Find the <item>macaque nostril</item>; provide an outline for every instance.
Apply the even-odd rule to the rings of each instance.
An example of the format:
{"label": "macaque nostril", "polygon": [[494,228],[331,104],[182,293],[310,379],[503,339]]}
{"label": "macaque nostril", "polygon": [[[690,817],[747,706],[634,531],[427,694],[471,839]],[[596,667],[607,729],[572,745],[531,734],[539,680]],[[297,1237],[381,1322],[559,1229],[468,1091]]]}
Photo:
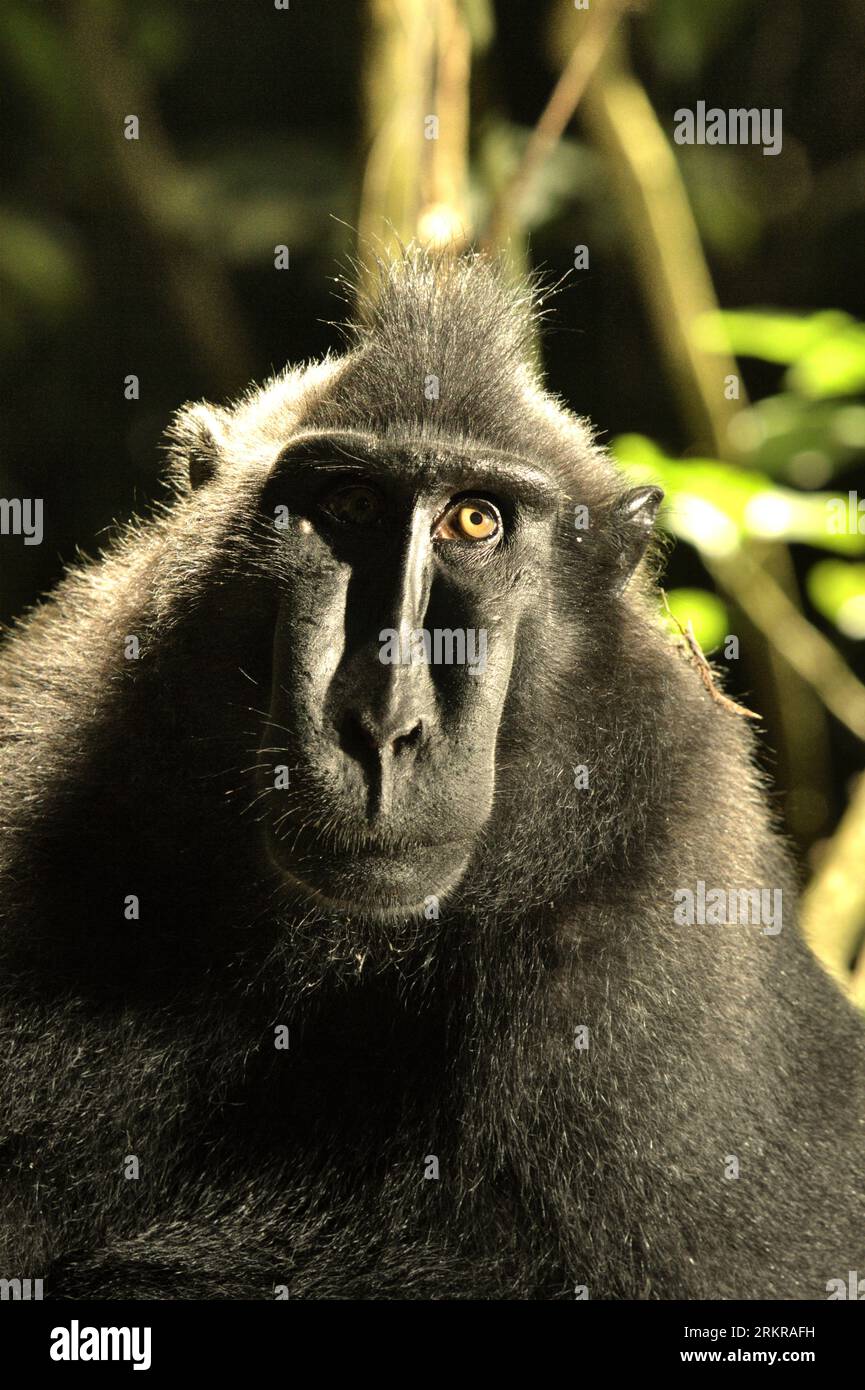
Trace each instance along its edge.
{"label": "macaque nostril", "polygon": [[362,761],[367,760],[372,752],[377,758],[388,752],[393,757],[410,751],[420,746],[423,734],[423,724],[422,720],[408,721],[380,721],[369,715],[351,712],[346,715],[341,731],[340,745],[344,751]]}
{"label": "macaque nostril", "polygon": [[417,721],[412,728],[398,734],[391,739],[391,750],[394,755],[414,749],[419,746],[422,738],[422,721]]}
{"label": "macaque nostril", "polygon": [[367,761],[372,753],[376,753],[379,747],[370,726],[365,720],[350,711],[345,717],[340,728],[340,746],[343,751],[363,762]]}

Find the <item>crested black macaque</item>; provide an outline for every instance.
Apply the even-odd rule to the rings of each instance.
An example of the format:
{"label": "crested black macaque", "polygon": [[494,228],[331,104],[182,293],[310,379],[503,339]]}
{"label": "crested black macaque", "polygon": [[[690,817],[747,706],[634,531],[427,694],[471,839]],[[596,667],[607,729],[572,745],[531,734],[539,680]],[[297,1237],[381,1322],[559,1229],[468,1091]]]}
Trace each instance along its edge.
{"label": "crested black macaque", "polygon": [[865,1118],[863,1024],[803,946],[795,926],[795,876],[769,814],[747,723],[717,700],[660,626],[649,549],[659,490],[629,487],[577,417],[544,392],[530,363],[531,290],[512,291],[482,258],[445,259],[414,252],[383,270],[379,296],[343,355],[284,374],[230,406],[182,409],[169,431],[173,502],[127,530],[98,562],[79,565],[7,640],[2,659],[2,1036],[0,1276],[44,1278],[45,1297],[497,1299],[823,1298],[865,1265]]}

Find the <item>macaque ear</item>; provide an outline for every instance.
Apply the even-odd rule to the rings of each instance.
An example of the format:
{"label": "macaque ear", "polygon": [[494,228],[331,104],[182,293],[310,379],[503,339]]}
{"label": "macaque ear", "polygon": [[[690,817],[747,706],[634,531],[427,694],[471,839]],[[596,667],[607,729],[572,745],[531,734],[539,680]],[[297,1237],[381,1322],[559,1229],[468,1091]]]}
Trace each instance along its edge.
{"label": "macaque ear", "polygon": [[643,486],[629,491],[620,499],[615,508],[616,528],[619,540],[617,563],[618,574],[616,587],[619,592],[625,588],[633,573],[646,551],[652,532],[657,512],[665,494],[658,486]]}
{"label": "macaque ear", "polygon": [[170,470],[179,485],[198,489],[215,477],[220,467],[224,437],[225,411],[203,402],[182,407],[174,416],[166,432],[166,436],[171,463]]}

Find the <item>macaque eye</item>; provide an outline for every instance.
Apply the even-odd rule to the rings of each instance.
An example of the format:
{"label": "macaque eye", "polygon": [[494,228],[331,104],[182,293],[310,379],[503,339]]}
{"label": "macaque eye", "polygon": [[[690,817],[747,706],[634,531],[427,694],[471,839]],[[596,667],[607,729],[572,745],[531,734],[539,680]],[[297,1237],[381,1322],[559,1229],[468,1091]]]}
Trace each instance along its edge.
{"label": "macaque eye", "polygon": [[323,510],[340,523],[358,527],[366,527],[375,525],[381,520],[383,512],[382,501],[378,493],[366,485],[351,484],[336,489],[328,494],[322,504]]}
{"label": "macaque eye", "polygon": [[439,522],[434,533],[434,540],[457,540],[477,542],[486,542],[498,539],[502,530],[502,520],[498,510],[491,501],[473,498],[459,500],[449,508]]}

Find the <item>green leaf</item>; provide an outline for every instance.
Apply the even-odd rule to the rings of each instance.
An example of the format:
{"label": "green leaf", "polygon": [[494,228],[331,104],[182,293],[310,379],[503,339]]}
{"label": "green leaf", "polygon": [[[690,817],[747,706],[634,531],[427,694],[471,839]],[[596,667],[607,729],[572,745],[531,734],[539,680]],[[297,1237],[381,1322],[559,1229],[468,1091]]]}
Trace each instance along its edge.
{"label": "green leaf", "polygon": [[859,563],[852,564],[837,560],[824,560],[813,565],[807,575],[806,584],[808,595],[815,608],[836,625],[841,632],[854,639],[865,639],[865,564]]}
{"label": "green leaf", "polygon": [[817,342],[799,358],[787,375],[788,383],[803,396],[817,398],[855,394],[865,389],[865,324],[852,322],[843,329]]}
{"label": "green leaf", "polygon": [[701,316],[693,326],[696,344],[707,352],[731,351],[736,355],[753,357],[790,366],[785,383],[802,396],[813,399],[854,394],[865,389],[865,326],[842,311],[826,310],[805,317],[766,310],[719,311]]}
{"label": "green leaf", "polygon": [[613,452],[628,477],[637,484],[659,483],[667,495],[660,519],[663,526],[680,539],[687,541],[710,558],[732,556],[745,537],[807,543],[816,547],[853,555],[865,553],[865,533],[860,532],[858,513],[848,498],[821,491],[808,494],[780,486],[764,473],[711,460],[696,459],[680,462],[666,457],[657,446],[643,436],[627,435],[613,441]]}
{"label": "green leaf", "polygon": [[729,436],[733,445],[745,455],[751,465],[775,478],[779,478],[805,489],[816,488],[827,483],[834,475],[850,467],[865,450],[865,406],[854,402],[804,400],[791,391],[768,397],[739,412],[730,423]]}
{"label": "green leaf", "polygon": [[737,355],[754,357],[779,364],[795,363],[819,343],[843,331],[856,321],[841,311],[829,310],[806,316],[802,316],[762,309],[716,311],[700,316],[694,327],[696,344],[708,352],[731,350]]}
{"label": "green leaf", "polygon": [[684,629],[691,622],[694,635],[702,650],[708,652],[721,645],[730,630],[728,611],[721,599],[711,591],[693,588],[679,588],[668,591],[666,596],[669,609],[675,621],[671,624],[673,631],[677,631],[676,622]]}

